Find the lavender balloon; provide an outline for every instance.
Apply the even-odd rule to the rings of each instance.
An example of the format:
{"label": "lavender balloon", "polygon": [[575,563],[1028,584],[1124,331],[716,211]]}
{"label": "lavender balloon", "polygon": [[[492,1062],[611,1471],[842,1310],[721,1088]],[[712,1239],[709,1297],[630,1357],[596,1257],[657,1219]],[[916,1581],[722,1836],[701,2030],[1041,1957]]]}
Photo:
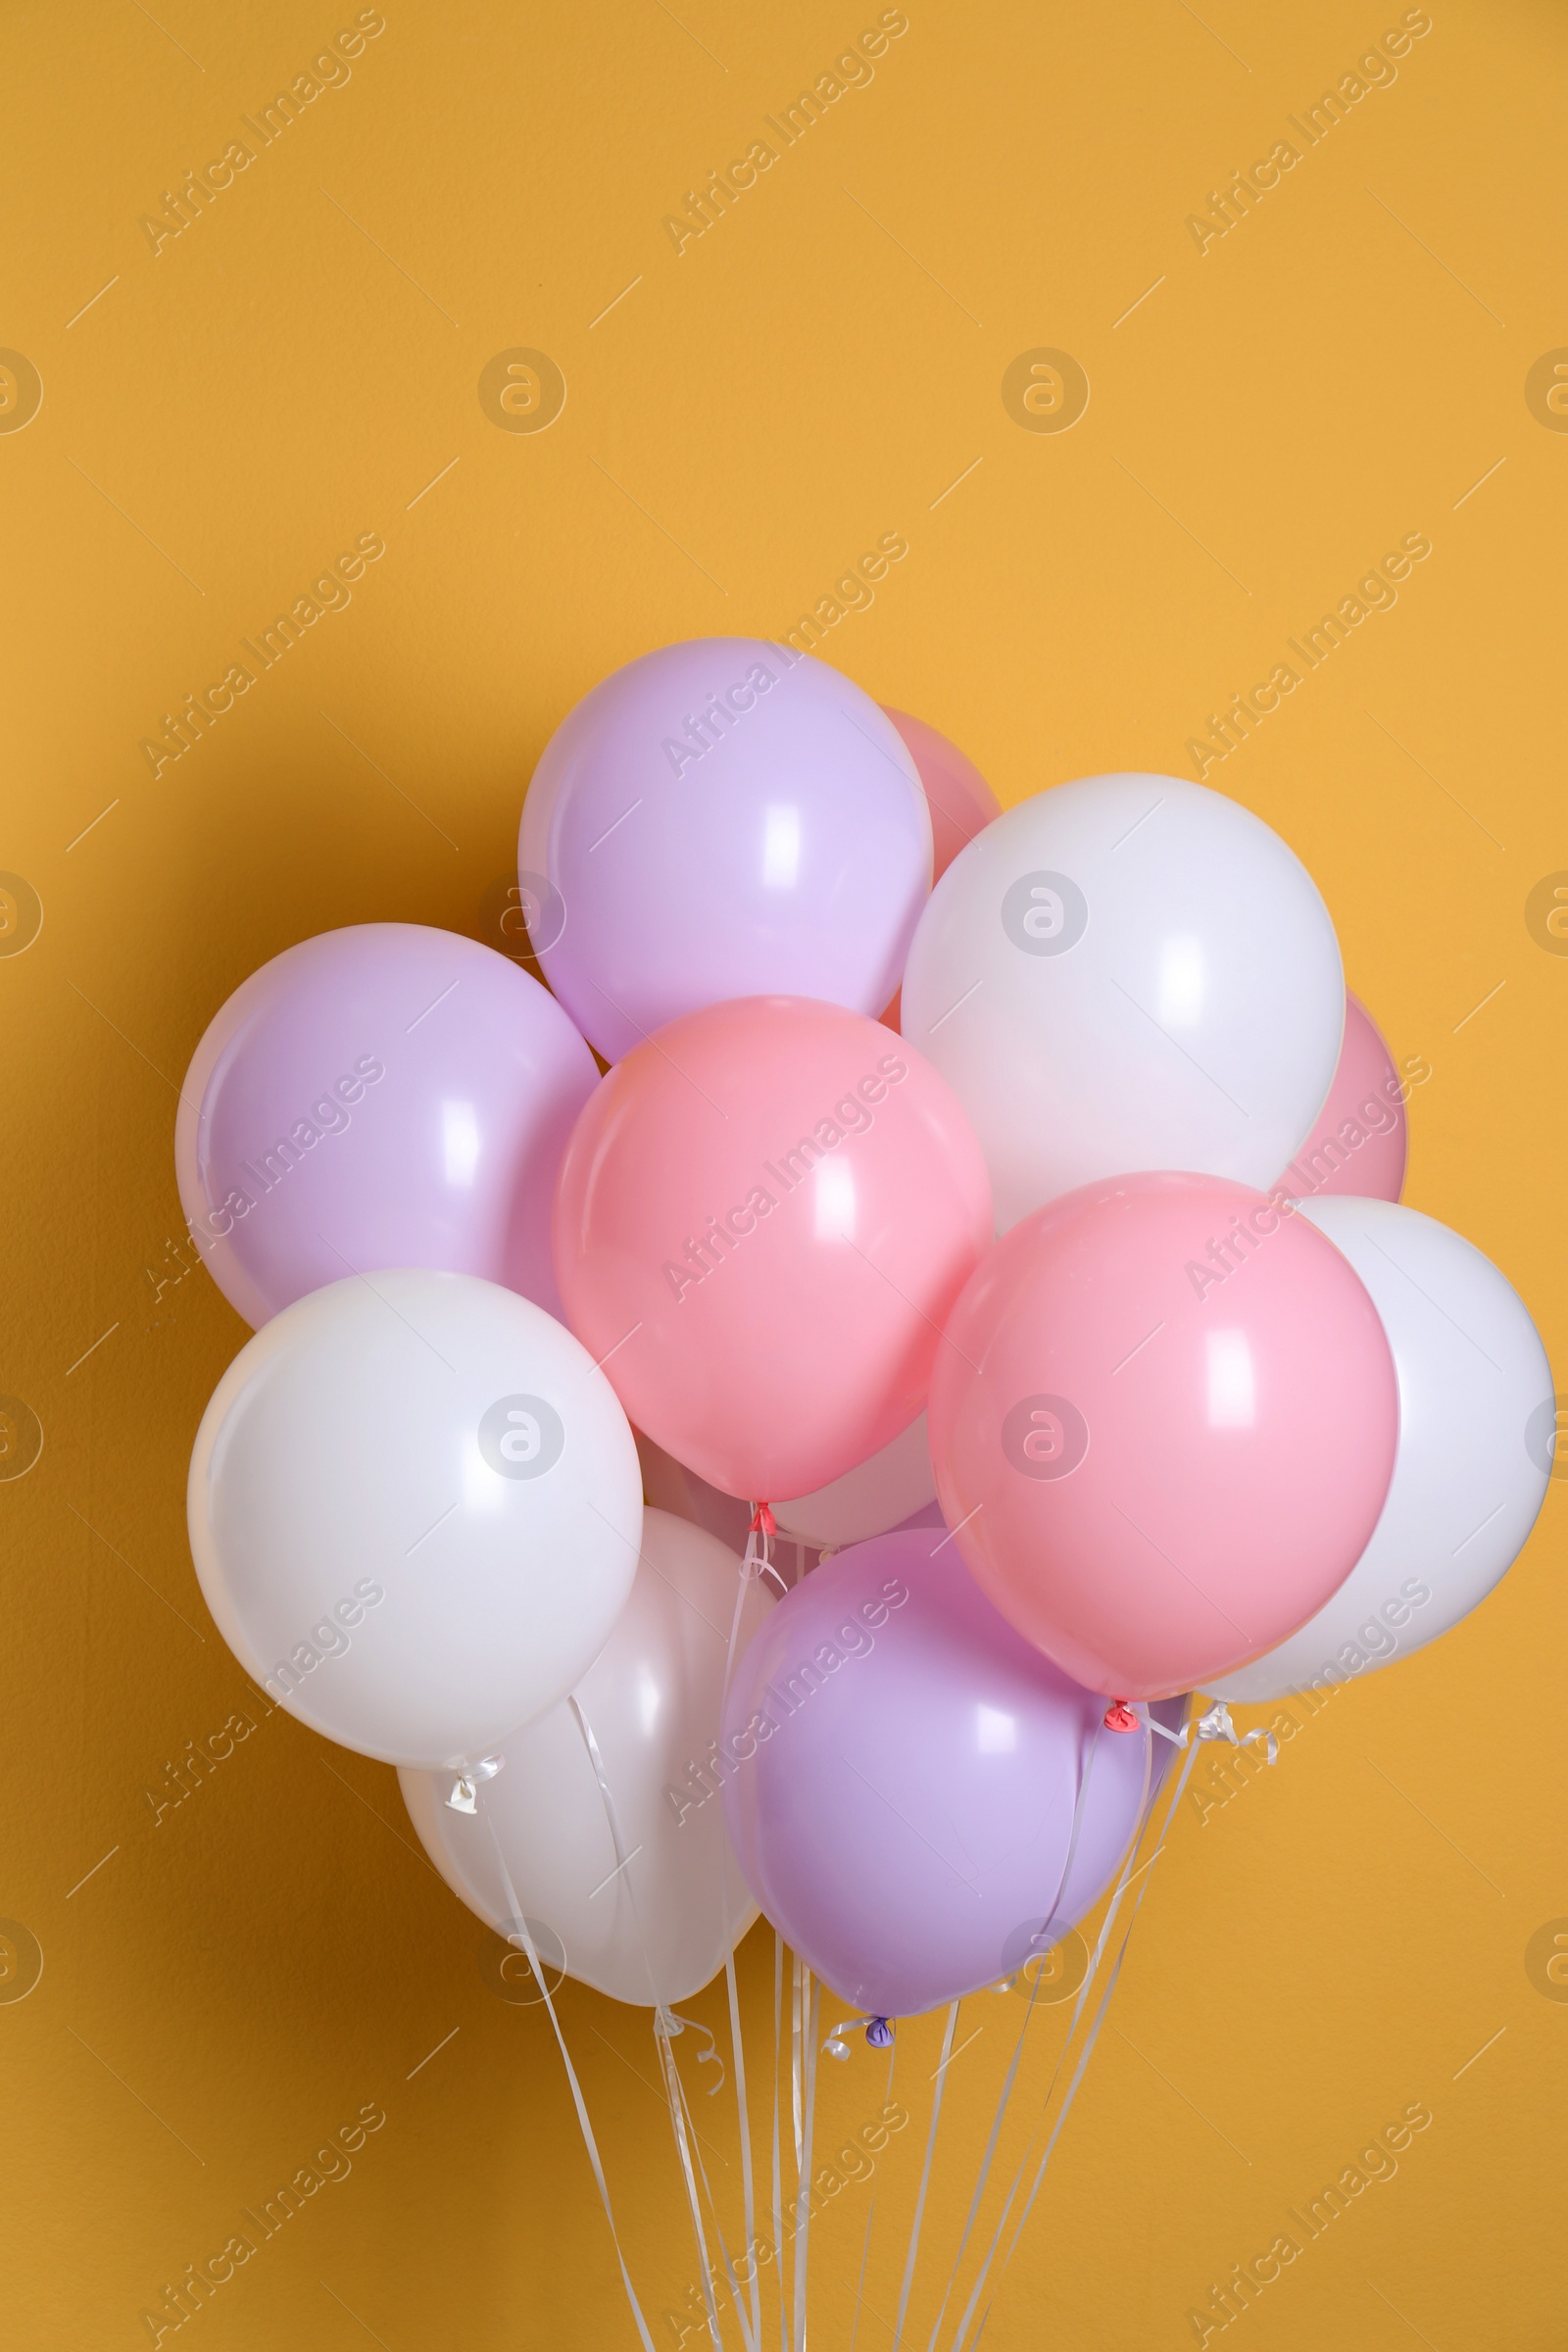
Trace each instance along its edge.
{"label": "lavender balloon", "polygon": [[518,1292],[561,1318],[549,1249],[554,1184],[570,1129],[599,1077],[587,1045],[550,993],[504,956],[457,933],[391,922],[348,928],[310,938],[264,964],[226,1001],[204,1034],[187,1072],[177,1116],[175,1153],[181,1202],[202,1254],[228,1301],[255,1328],[302,1296],[352,1273],[416,1267],[479,1276]]}
{"label": "lavender balloon", "polygon": [[675,643],[633,662],[601,682],[570,711],[545,749],[528,790],[519,836],[520,894],[533,947],[552,987],[591,1042],[612,1061],[671,1019],[721,1000],[774,993],[816,997],[879,1016],[898,988],[914,925],[932,887],[932,831],[928,806],[912,759],[895,727],[871,699],[836,671],[787,646],[743,637]]}
{"label": "lavender balloon", "polygon": [[[992,1984],[1052,1945],[1090,1910],[1112,1877],[1138,1825],[1150,1736],[1102,1731],[1106,1698],[1081,1690],[1014,1632],[977,1589],[947,1538],[931,1530],[893,1532],[838,1553],[783,1598],[737,1666],[726,1708],[722,1748],[726,1817],[749,1885],[768,1918],[840,1997],[881,2017],[917,2012]],[[1079,1783],[1094,1758],[1070,1870],[1066,1867]]]}

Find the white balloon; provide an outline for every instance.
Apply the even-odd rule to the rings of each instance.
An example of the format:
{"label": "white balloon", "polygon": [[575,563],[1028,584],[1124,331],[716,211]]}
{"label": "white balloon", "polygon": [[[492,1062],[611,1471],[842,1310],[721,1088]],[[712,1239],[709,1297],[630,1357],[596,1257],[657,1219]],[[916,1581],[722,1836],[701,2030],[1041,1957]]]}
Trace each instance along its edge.
{"label": "white balloon", "polygon": [[[708,1760],[716,1742],[742,1569],[738,1555],[685,1520],[649,1508],[633,1592],[607,1644],[568,1699],[508,1740],[503,1771],[479,1787],[473,1815],[447,1806],[448,1779],[406,1770],[399,1775],[410,1817],[431,1860],[466,1906],[504,1936],[525,1922],[542,1959],[617,2000],[648,2005],[682,2001],[710,1982],[758,1914],[725,1833],[716,1763]],[[773,1604],[755,1578],[749,1578],[734,1651],[736,1661]]]}
{"label": "white balloon", "polygon": [[1320,1197],[1299,1208],[1347,1256],[1373,1298],[1390,1341],[1398,1384],[1400,1426],[1395,1469],[1385,1507],[1362,1557],[1331,1600],[1286,1642],[1211,1687],[1211,1696],[1254,1704],[1329,1682],[1348,1680],[1424,1647],[1466,1616],[1494,1588],[1521,1550],[1539,1513],[1550,1473],[1556,1421],[1550,1367],[1530,1315],[1509,1283],[1484,1255],[1451,1230],[1405,1205],[1350,1197]]}
{"label": "white balloon", "polygon": [[1219,1175],[1267,1189],[1310,1132],[1337,1068],[1346,1009],[1342,963],[1329,912],[1305,869],[1269,826],[1214,790],[1167,776],[1132,773],[1093,777],[1054,787],[1004,811],[970,842],[938,883],[915,931],[903,985],[901,1030],[945,1075],[975,1125],[991,1173],[1000,1232],[1058,1195],[1107,1175],[1163,1168]]}
{"label": "white balloon", "polygon": [[261,1329],[224,1373],[198,1430],[188,1483],[188,1525],[197,1573],[217,1625],[244,1668],[294,1715],[336,1741],[387,1762],[457,1768],[482,1760],[511,1731],[564,1696],[604,1643],[632,1586],[643,1511],[633,1436],[608,1380],[569,1332],[530,1300],[473,1276],[402,1269],[343,1280],[300,1298]]}
{"label": "white balloon", "polygon": [[899,1437],[835,1481],[809,1494],[775,1502],[772,1507],[780,1531],[810,1545],[838,1547],[862,1541],[898,1526],[935,1500],[936,1485],[930,1457],[926,1416],[923,1411]]}

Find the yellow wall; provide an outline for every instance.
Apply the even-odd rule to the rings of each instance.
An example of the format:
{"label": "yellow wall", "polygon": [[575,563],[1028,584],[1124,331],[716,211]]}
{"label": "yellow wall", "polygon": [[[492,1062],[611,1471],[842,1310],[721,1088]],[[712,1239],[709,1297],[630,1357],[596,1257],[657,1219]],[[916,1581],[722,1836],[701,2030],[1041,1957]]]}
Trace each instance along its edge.
{"label": "yellow wall", "polygon": [[[8,13],[0,107],[7,162],[1,339],[38,371],[42,408],[0,439],[5,666],[3,866],[39,894],[42,933],[0,966],[6,1212],[0,1223],[0,1381],[42,1424],[42,1458],[0,1494],[5,1552],[1,1913],[35,1937],[3,1945],[6,2339],[28,2348],[147,2342],[139,2314],[367,2104],[385,2124],[188,2327],[209,2347],[551,2346],[633,2341],[546,2021],[486,1989],[477,1929],[412,1848],[392,1776],[273,1716],[156,1824],[144,1789],[253,1698],[202,1611],[184,1542],[183,1470],[200,1408],[244,1333],[180,1243],[172,1151],[176,1081],[211,1011],[262,959],[321,927],[387,916],[483,931],[540,745],[593,679],[663,639],[786,628],[887,530],[910,550],[827,649],[868,690],[948,729],[1010,798],[1115,764],[1192,772],[1187,740],[1407,532],[1433,543],[1401,593],[1207,777],[1276,824],[1313,869],[1338,921],[1351,982],[1430,1077],[1413,1098],[1409,1197],[1493,1254],[1563,1350],[1563,959],[1526,926],[1532,887],[1568,865],[1558,718],[1566,434],[1525,396],[1532,364],[1565,344],[1560,10],[1434,0],[1430,32],[1235,227],[1200,251],[1186,223],[1224,175],[1267,152],[1401,11],[1333,0],[1305,9],[1149,0],[1119,10],[909,0],[907,29],[717,224],[677,252],[661,221],[880,14],[818,0],[774,13],[718,0],[549,10],[386,0],[385,30],[188,227],[154,250],[139,218],[223,148],[356,10],[99,0]],[[1568,1909],[1562,1851],[1563,1492],[1556,1486],[1525,1559],[1474,1624],[1338,1699],[1227,1805],[1186,1806],[1149,1895],[1107,2028],[986,2343],[1155,2346],[1195,2340],[1185,2314],[1409,2104],[1434,2121],[1235,2327],[1260,2352],[1349,2345],[1512,2346],[1559,2324],[1564,2009],[1530,1939]],[[696,2278],[645,2019],[568,1987],[562,2001],[659,2341]],[[906,2340],[926,2343],[1020,2005],[986,1994],[963,2010]],[[139,742],[362,532],[386,556],[194,749],[154,776]],[[858,2343],[888,2343],[939,2043],[940,2020],[905,2032]],[[812,2344],[847,2345],[869,2189],[849,2185],[812,2233]],[[1000,391],[1010,363],[1043,346],[1076,358],[1092,396],[1070,432],[1024,431]],[[504,432],[477,393],[487,363],[519,346],[551,356],[567,397],[549,431]],[[823,2090],[831,2145],[882,2104],[882,2071],[861,2051]],[[1039,2019],[1003,2148],[1009,2174],[1045,2088],[1064,2011]],[[723,2210],[736,2213],[734,2111],[688,2066]],[[760,1938],[746,1972],[760,2059],[772,1944]]]}

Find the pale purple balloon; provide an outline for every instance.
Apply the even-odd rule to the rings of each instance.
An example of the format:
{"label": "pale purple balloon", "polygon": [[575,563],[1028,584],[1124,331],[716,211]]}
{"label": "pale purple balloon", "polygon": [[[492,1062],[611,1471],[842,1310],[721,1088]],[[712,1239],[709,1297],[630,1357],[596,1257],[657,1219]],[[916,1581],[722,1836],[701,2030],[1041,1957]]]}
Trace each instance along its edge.
{"label": "pale purple balloon", "polygon": [[561,1318],[549,1249],[554,1184],[568,1135],[599,1075],[590,1051],[565,1012],[537,981],[491,949],[444,929],[390,923],[345,928],[311,938],[275,956],[234,991],[203,1035],[184,1081],[176,1124],[176,1169],[181,1201],[202,1255],[227,1299],[254,1328],[305,1294],[356,1272],[416,1267],[478,1275],[518,1292]]}
{"label": "pale purple balloon", "polygon": [[[769,1919],[842,2000],[883,2017],[919,2012],[999,1981],[1053,1945],[1091,1909],[1115,1873],[1140,1820],[1150,1735],[1102,1731],[1106,1697],[1082,1690],[1017,1634],[986,1600],[946,1538],[932,1530],[888,1533],[833,1556],[783,1598],[738,1663],[726,1707],[721,1762],[727,1822],[750,1887]],[[1080,1779],[1094,1754],[1070,1870],[1066,1867]]]}
{"label": "pale purple balloon", "polygon": [[612,1061],[673,1018],[721,1000],[767,994],[812,996],[879,1016],[898,988],[915,923],[932,886],[930,810],[912,760],[898,731],[870,697],[826,664],[763,639],[716,638],[678,643],[646,655],[604,679],[569,712],[544,750],[526,797],[519,837],[519,891],[532,945],[551,985],[591,1042]]}

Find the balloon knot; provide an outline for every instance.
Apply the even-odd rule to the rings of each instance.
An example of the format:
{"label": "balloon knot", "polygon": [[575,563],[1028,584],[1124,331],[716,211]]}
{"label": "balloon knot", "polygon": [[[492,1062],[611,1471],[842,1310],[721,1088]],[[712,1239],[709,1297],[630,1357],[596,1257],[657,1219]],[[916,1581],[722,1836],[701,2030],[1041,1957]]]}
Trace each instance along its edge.
{"label": "balloon knot", "polygon": [[776,1519],[768,1503],[763,1501],[759,1504],[750,1524],[749,1532],[761,1535],[768,1539],[775,1538],[777,1531]]}
{"label": "balloon knot", "polygon": [[1109,1731],[1123,1734],[1137,1731],[1140,1727],[1139,1719],[1124,1699],[1113,1698],[1107,1707],[1102,1722],[1103,1728]]}
{"label": "balloon knot", "polygon": [[894,2029],[891,2021],[884,2017],[872,2017],[867,2021],[865,2029],[865,2039],[867,2046],[876,2049],[890,2048],[894,2040]]}

